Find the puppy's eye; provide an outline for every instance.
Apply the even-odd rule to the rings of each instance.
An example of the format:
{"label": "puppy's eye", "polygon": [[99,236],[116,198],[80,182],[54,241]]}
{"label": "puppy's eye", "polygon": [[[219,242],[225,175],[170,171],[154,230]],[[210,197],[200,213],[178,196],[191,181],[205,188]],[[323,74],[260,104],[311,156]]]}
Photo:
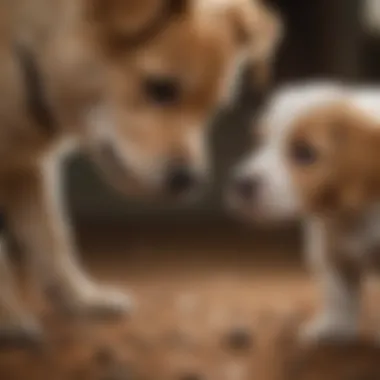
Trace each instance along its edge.
{"label": "puppy's eye", "polygon": [[291,145],[290,150],[290,157],[292,161],[298,165],[302,165],[305,166],[314,164],[318,158],[318,154],[317,150],[313,146],[306,142],[300,141],[296,141]]}
{"label": "puppy's eye", "polygon": [[178,102],[180,98],[180,86],[177,80],[173,78],[157,77],[150,77],[145,80],[144,87],[144,91],[146,96],[150,101],[159,105],[167,105],[174,104]]}

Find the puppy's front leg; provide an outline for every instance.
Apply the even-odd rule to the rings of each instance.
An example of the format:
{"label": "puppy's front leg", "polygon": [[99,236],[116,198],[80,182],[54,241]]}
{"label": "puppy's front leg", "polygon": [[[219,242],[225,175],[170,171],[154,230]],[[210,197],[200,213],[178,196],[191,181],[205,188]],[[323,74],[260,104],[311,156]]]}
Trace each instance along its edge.
{"label": "puppy's front leg", "polygon": [[42,335],[38,324],[35,320],[31,313],[26,310],[23,306],[20,298],[16,291],[15,281],[9,263],[7,256],[6,258],[7,253],[4,247],[5,246],[2,236],[0,239],[0,346],[11,344],[23,344],[36,343],[40,340]]}
{"label": "puppy's front leg", "polygon": [[25,245],[25,249],[30,255],[30,265],[37,281],[50,296],[52,301],[65,312],[76,314],[91,315],[118,314],[130,311],[130,299],[121,292],[96,285],[89,277],[85,275],[73,251],[70,233],[66,220],[60,194],[61,188],[59,181],[60,176],[58,162],[50,161],[35,167],[29,167],[13,175],[8,180],[7,203],[7,209],[11,225],[16,237]]}
{"label": "puppy's front leg", "polygon": [[322,220],[312,220],[307,227],[307,251],[309,262],[319,282],[322,293],[322,309],[313,322],[307,324],[301,331],[301,339],[308,341],[324,340],[345,341],[356,338],[358,334],[359,325],[361,269],[359,264],[345,255],[331,241],[329,234],[333,232]]}

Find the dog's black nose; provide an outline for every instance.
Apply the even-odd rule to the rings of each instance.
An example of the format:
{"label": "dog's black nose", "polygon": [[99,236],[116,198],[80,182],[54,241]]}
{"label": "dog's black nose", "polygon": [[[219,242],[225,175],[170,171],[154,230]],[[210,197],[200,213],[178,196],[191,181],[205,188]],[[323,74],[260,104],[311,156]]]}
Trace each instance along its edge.
{"label": "dog's black nose", "polygon": [[172,195],[177,196],[182,194],[190,190],[197,185],[197,179],[190,169],[190,168],[184,165],[178,165],[170,168],[167,175],[166,182],[166,188],[168,192]]}
{"label": "dog's black nose", "polygon": [[259,186],[259,181],[256,179],[246,177],[242,177],[235,180],[235,192],[238,196],[244,200],[249,200],[255,197],[257,193]]}

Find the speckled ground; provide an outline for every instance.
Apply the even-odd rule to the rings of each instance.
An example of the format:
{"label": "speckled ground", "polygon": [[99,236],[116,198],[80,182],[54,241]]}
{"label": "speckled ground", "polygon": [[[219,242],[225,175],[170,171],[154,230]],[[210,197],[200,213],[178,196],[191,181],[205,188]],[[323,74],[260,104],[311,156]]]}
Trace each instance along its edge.
{"label": "speckled ground", "polygon": [[361,341],[349,346],[300,346],[295,339],[297,329],[313,312],[317,305],[316,292],[310,279],[296,258],[290,259],[292,250],[298,249],[293,245],[277,246],[249,243],[238,245],[234,243],[220,245],[222,239],[210,238],[198,242],[158,237],[151,236],[147,239],[130,233],[128,244],[97,244],[95,249],[85,245],[87,265],[97,277],[114,282],[127,289],[135,297],[136,309],[131,317],[116,321],[85,321],[64,319],[46,311],[40,314],[47,333],[44,344],[34,348],[3,348],[0,352],[0,380],[91,380],[277,380],[380,380],[380,348],[373,343],[377,312],[375,300],[380,300],[380,284],[370,285],[366,297],[363,320],[364,332]]}

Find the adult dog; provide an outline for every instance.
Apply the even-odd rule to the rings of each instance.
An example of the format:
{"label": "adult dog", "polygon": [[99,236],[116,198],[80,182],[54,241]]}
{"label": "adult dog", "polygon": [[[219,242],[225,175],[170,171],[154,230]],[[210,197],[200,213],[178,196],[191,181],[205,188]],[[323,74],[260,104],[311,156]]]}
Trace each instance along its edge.
{"label": "adult dog", "polygon": [[[30,257],[28,261],[42,290],[53,290],[51,299],[60,310],[76,314],[88,315],[129,311],[129,297],[117,291],[95,284],[81,269],[74,254],[69,230],[60,196],[59,167],[62,155],[75,146],[87,151],[103,170],[109,182],[126,193],[160,194],[165,197],[188,198],[208,174],[206,139],[209,120],[216,110],[231,99],[240,67],[247,60],[265,67],[271,60],[281,29],[277,16],[259,1],[243,0],[0,0],[0,200],[15,235],[24,245]],[[0,336],[14,339],[35,337],[41,333],[38,324],[21,303],[15,292],[10,270],[2,251],[0,270]]]}

